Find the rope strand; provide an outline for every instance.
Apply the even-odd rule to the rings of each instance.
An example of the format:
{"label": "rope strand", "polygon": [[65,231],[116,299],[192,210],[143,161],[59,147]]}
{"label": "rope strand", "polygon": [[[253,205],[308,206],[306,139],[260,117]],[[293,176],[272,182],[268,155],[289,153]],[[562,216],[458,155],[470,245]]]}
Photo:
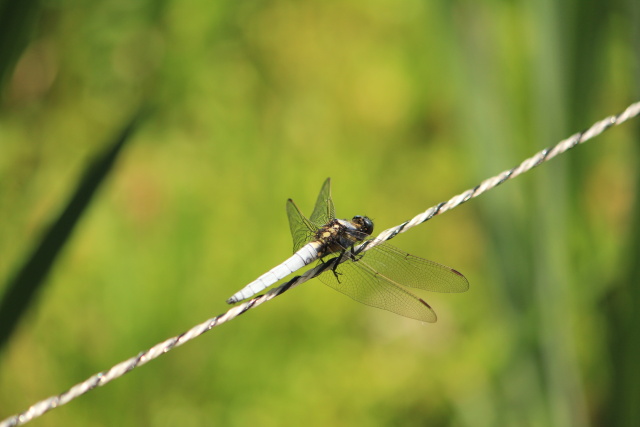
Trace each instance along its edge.
{"label": "rope strand", "polygon": [[120,377],[138,367],[201,335],[219,325],[227,322],[245,313],[250,309],[256,307],[301,284],[315,277],[333,266],[334,262],[326,262],[294,278],[282,285],[262,295],[253,298],[230,309],[225,313],[207,320],[195,326],[183,333],[168,339],[118,364],[107,370],[97,373],[66,391],[58,395],[52,396],[33,405],[24,412],[12,416],[0,422],[0,427],[12,427],[22,425],[42,415],[50,410],[63,405],[97,387],[102,386]]}
{"label": "rope strand", "polygon": [[577,133],[549,148],[544,149],[527,159],[517,166],[485,180],[475,187],[453,197],[447,201],[430,208],[406,222],[383,231],[370,243],[362,250],[367,250],[382,242],[389,240],[415,226],[423,223],[437,215],[452,209],[471,199],[476,197],[508,180],[516,177],[551,159],[564,152],[599,135],[613,125],[618,125],[640,114],[640,102],[635,102],[620,114],[608,117],[595,123],[587,130]]}
{"label": "rope strand", "polygon": [[[12,427],[22,425],[52,409],[61,406],[93,389],[116,379],[136,368],[199,336],[217,326],[232,320],[242,314],[315,277],[328,269],[333,268],[337,258],[333,259],[317,266],[262,295],[253,298],[230,309],[226,312],[193,327],[184,333],[168,339],[104,371],[98,373],[58,395],[50,397],[34,404],[22,413],[14,415],[0,422],[0,427]],[[612,126],[620,124],[640,114],[640,101],[631,105],[623,112],[597,122],[585,131],[575,134],[552,147],[542,150],[515,167],[485,180],[477,186],[451,198],[447,201],[430,208],[406,222],[382,232],[373,240],[364,243],[355,249],[365,251],[440,214],[452,209],[515,177],[600,134]]]}

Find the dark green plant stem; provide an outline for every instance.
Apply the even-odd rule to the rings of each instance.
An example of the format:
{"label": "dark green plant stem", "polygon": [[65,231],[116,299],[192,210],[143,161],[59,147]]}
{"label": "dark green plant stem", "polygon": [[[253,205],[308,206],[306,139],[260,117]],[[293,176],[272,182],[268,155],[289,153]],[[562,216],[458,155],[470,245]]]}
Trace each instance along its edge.
{"label": "dark green plant stem", "polygon": [[17,1],[17,0],[0,1],[0,94],[10,76],[19,57],[31,39],[32,32],[32,28],[39,14],[40,8],[40,2],[36,0]]}
{"label": "dark green plant stem", "polygon": [[117,157],[140,121],[138,114],[124,128],[113,142],[88,166],[75,191],[58,217],[44,234],[40,241],[36,243],[32,253],[5,286],[6,291],[0,303],[0,349],[2,349],[15,329],[20,318],[32,302],[38,291],[44,284],[47,276],[80,219],[93,199],[98,189],[112,170]]}

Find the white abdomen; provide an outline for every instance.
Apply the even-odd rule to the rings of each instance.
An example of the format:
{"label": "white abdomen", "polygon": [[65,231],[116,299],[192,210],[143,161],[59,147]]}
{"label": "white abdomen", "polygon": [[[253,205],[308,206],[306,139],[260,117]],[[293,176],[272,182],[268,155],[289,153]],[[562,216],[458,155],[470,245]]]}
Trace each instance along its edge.
{"label": "white abdomen", "polygon": [[310,242],[301,248],[288,259],[261,276],[254,281],[250,283],[227,300],[227,303],[232,304],[248,298],[260,292],[283,278],[318,259],[318,249],[321,243],[315,242]]}

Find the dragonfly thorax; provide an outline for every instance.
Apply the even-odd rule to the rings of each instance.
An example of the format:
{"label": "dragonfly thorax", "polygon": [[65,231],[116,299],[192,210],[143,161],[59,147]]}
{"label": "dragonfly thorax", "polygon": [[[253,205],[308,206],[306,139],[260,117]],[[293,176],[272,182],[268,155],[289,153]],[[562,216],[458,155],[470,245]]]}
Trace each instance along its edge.
{"label": "dragonfly thorax", "polygon": [[362,216],[355,216],[352,221],[336,219],[332,219],[315,233],[314,240],[320,244],[318,250],[318,256],[321,258],[329,254],[346,250],[367,238],[371,233],[373,229],[373,223],[368,217]]}

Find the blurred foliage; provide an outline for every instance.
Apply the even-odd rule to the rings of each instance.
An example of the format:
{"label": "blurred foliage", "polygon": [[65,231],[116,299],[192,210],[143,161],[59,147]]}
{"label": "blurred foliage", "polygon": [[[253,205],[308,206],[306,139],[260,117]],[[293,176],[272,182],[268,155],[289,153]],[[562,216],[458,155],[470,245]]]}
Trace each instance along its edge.
{"label": "blurred foliage", "polygon": [[115,139],[107,149],[88,165],[73,194],[69,199],[61,213],[36,245],[33,253],[25,258],[25,262],[18,270],[17,274],[8,283],[0,303],[0,351],[10,338],[20,319],[46,281],[50,269],[54,265],[81,217],[83,217],[87,209],[100,186],[109,174],[120,152],[129,138],[139,121],[134,118]]}
{"label": "blurred foliage", "polygon": [[[0,356],[0,420],[225,309],[224,299],[291,253],[284,204],[289,196],[308,214],[323,179],[331,175],[338,216],[370,215],[379,231],[399,223],[638,100],[640,6],[634,0],[577,2],[471,1],[340,2],[68,1],[14,2],[0,1],[1,42],[0,167],[0,293],[28,258],[77,185],[86,166],[141,104],[153,104],[154,114],[132,140],[56,262],[45,285]],[[472,290],[462,295],[424,295],[440,315],[438,324],[427,325],[357,304],[317,282],[310,282],[126,376],[40,418],[30,425],[175,425],[282,426],[425,425],[492,426],[639,425],[638,316],[633,303],[639,301],[638,123],[632,121],[501,187],[393,240],[404,250],[457,268],[468,277]]]}

